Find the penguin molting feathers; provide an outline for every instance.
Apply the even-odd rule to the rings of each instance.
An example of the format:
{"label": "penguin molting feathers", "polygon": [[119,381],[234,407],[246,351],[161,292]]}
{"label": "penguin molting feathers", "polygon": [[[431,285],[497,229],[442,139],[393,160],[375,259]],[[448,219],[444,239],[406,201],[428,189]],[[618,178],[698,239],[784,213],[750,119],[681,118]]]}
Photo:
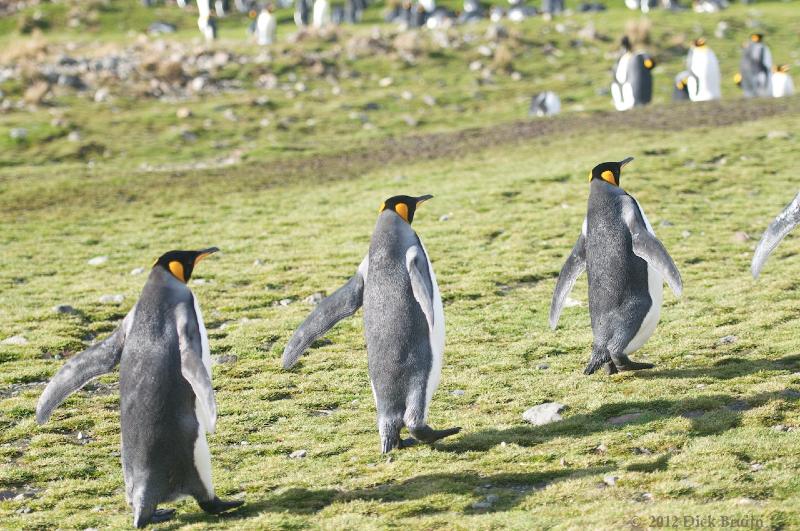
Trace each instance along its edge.
{"label": "penguin molting feathers", "polygon": [[793,200],[774,220],[763,234],[755,251],[751,265],[751,271],[753,278],[757,278],[764,264],[771,253],[788,233],[796,227],[800,221],[800,193],[798,193]]}

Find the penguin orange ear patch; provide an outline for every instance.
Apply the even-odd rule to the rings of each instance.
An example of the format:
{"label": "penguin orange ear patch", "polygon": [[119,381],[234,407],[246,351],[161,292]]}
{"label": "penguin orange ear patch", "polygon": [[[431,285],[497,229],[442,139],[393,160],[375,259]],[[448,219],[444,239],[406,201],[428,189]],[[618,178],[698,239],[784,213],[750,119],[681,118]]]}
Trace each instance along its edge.
{"label": "penguin orange ear patch", "polygon": [[384,209],[385,211],[385,203],[386,202],[382,203],[378,210],[378,213],[381,213]]}
{"label": "penguin orange ear patch", "polygon": [[646,60],[645,58],[644,64],[645,68],[650,69],[652,69],[655,65],[653,60],[649,58],[647,58]]}
{"label": "penguin orange ear patch", "polygon": [[395,207],[395,211],[407,222],[408,222],[409,216],[408,206],[406,204],[402,203],[398,203]]}
{"label": "penguin orange ear patch", "polygon": [[608,170],[606,170],[601,173],[601,178],[607,182],[616,186],[617,182],[615,177],[612,171]]}
{"label": "penguin orange ear patch", "polygon": [[184,268],[181,262],[177,261],[170,261],[169,264],[169,269],[173,275],[181,281],[185,283],[186,282],[184,272]]}

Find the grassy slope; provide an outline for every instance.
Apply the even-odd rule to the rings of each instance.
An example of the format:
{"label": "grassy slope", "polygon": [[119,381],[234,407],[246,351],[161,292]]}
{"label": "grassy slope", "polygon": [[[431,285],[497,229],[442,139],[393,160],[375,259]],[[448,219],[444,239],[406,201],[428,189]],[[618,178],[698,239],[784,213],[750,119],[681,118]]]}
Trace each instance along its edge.
{"label": "grassy slope", "polygon": [[[117,377],[111,374],[67,401],[45,427],[36,427],[32,415],[42,384],[64,362],[51,357],[81,351],[88,336],[108,334],[135,300],[145,277],[128,275],[168,248],[218,245],[225,251],[200,265],[193,289],[202,301],[214,354],[237,354],[238,362],[213,368],[221,421],[210,441],[219,494],[244,496],[249,504],[232,519],[207,518],[189,501],[178,503],[179,519],[166,526],[313,527],[321,528],[407,526],[435,528],[623,527],[649,523],[648,515],[757,515],[773,526],[797,527],[798,463],[797,433],[776,432],[772,425],[800,425],[796,393],[800,386],[794,280],[800,273],[795,238],[789,237],[770,260],[759,283],[750,281],[747,271],[754,241],[736,242],[737,230],[756,237],[797,190],[794,160],[800,137],[768,138],[769,131],[800,131],[800,117],[793,115],[726,127],[671,131],[582,130],[503,149],[472,151],[457,159],[391,165],[348,180],[309,185],[289,179],[282,185],[248,189],[245,182],[258,166],[231,167],[234,182],[214,187],[213,173],[141,175],[116,156],[89,171],[77,164],[5,168],[0,196],[3,206],[36,205],[27,213],[0,211],[0,337],[22,333],[31,343],[23,347],[0,346],[0,490],[41,489],[31,500],[0,502],[0,526],[123,527],[129,523],[120,468]],[[345,321],[290,374],[279,370],[278,357],[291,332],[310,309],[301,299],[321,288],[329,293],[347,279],[365,253],[378,203],[393,193],[431,193],[437,196],[420,210],[414,224],[432,256],[446,306],[448,343],[441,387],[430,408],[433,426],[462,425],[465,432],[433,449],[421,447],[380,457],[360,317]],[[578,233],[588,190],[584,176],[595,162],[636,155],[621,184],[638,198],[683,273],[686,295],[678,301],[668,292],[659,329],[637,358],[657,362],[657,370],[637,375],[582,377],[591,339],[586,307],[566,309],[557,333],[547,329],[546,318],[555,277]],[[569,405],[563,422],[543,429],[525,426],[519,417],[526,408],[551,399]],[[608,418],[635,411],[645,414],[623,427],[609,425]],[[106,293],[126,295],[119,307],[96,303]],[[71,303],[81,315],[56,315],[51,306]],[[491,510],[471,508],[488,495],[500,496]],[[93,185],[103,188],[80,205],[73,199]],[[95,268],[85,262],[96,255],[109,255],[109,263]],[[615,487],[598,488],[606,474],[620,477]],[[169,160],[172,153],[151,147],[148,156]],[[308,449],[306,460],[286,459],[295,449]],[[585,276],[572,295],[585,302]],[[78,430],[92,436],[88,445],[77,444]],[[272,305],[285,297],[296,301],[288,307]],[[739,338],[733,344],[718,344],[728,334]],[[7,127],[12,117],[0,116],[0,129]],[[749,409],[727,407],[744,400]]]}

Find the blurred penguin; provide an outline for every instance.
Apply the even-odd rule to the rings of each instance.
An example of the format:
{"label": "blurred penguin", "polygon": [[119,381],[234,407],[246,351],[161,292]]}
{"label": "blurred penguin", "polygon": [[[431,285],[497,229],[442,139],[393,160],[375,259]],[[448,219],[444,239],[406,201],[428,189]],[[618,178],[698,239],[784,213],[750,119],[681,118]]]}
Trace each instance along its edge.
{"label": "blurred penguin", "polygon": [[312,26],[317,29],[319,29],[330,24],[331,22],[331,8],[329,0],[314,0],[313,11]]}
{"label": "blurred penguin", "polygon": [[794,88],[793,81],[789,73],[789,65],[785,64],[774,68],[772,76],[772,95],[776,98],[790,96],[794,94]]}
{"label": "blurred penguin", "polygon": [[625,0],[625,4],[629,9],[634,10],[641,10],[642,13],[649,13],[650,9],[657,6],[657,0]]}
{"label": "blurred penguin", "polygon": [[307,26],[310,20],[310,13],[309,0],[295,0],[294,21],[297,27],[301,28]]}
{"label": "blurred penguin", "polygon": [[772,97],[771,79],[772,57],[769,47],[763,44],[763,34],[751,34],[749,43],[744,47],[740,63],[740,70],[735,79],[736,83],[742,88],[745,97]]}
{"label": "blurred penguin", "polygon": [[546,91],[533,96],[529,109],[529,116],[540,116],[538,117],[549,116],[559,114],[561,107],[560,97],[554,92],[550,91]]}
{"label": "blurred penguin", "polygon": [[693,75],[688,71],[683,71],[675,77],[674,87],[673,85],[672,101],[689,101],[690,99],[688,84],[689,79]]}
{"label": "blurred penguin", "polygon": [[532,6],[525,5],[524,0],[509,0],[510,6],[506,16],[511,22],[520,22],[527,18],[536,16],[538,12],[536,8]]}
{"label": "blurred penguin", "polygon": [[275,8],[274,4],[271,3],[263,7],[256,21],[256,33],[257,43],[262,46],[270,45],[274,43],[276,34],[277,20],[274,14]]}
{"label": "blurred penguin", "polygon": [[227,2],[224,0],[216,0],[214,6],[215,4],[215,10],[217,17],[222,18],[226,16],[227,6]]}
{"label": "blurred penguin", "polygon": [[689,96],[692,101],[706,101],[720,99],[721,95],[720,80],[720,70],[717,58],[713,51],[708,47],[704,38],[697,38],[687,56],[687,68],[692,75],[687,79],[687,87]]}
{"label": "blurred penguin", "polygon": [[551,17],[558,14],[562,13],[564,10],[564,0],[543,0],[542,5],[542,10],[546,18],[547,17]]}
{"label": "blurred penguin", "polygon": [[648,104],[652,99],[653,85],[652,70],[655,66],[655,61],[645,52],[634,52],[629,37],[623,36],[621,43],[623,53],[618,60],[614,68],[611,90],[612,96],[616,109],[620,111],[628,110],[636,106]]}
{"label": "blurred penguin", "polygon": [[467,23],[482,20],[484,16],[484,11],[480,4],[479,0],[464,0],[462,12],[458,19],[458,23]]}
{"label": "blurred penguin", "polygon": [[210,0],[197,0],[198,10],[199,14],[198,19],[198,26],[206,41],[213,41],[217,36],[217,31],[216,22],[212,17],[210,9]]}

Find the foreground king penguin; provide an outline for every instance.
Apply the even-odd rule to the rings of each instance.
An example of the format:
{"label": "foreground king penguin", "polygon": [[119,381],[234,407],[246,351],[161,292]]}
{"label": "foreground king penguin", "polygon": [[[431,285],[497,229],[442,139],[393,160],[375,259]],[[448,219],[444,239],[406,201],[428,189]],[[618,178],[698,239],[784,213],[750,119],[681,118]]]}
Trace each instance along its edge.
{"label": "foreground king penguin", "polygon": [[793,200],[774,220],[763,234],[760,240],[753,257],[751,265],[751,272],[754,278],[758,277],[763,266],[770,254],[790,231],[800,223],[800,193],[798,193]]}
{"label": "foreground king penguin", "polygon": [[[352,278],[342,287],[321,302],[296,331],[285,348],[282,361],[285,369],[292,367],[307,348],[339,321],[353,314],[363,305],[369,376],[377,409],[378,425],[383,453],[420,441],[429,444],[459,432],[460,428],[434,430],[426,423],[431,399],[438,385],[443,361],[445,330],[443,307],[435,275],[425,248],[411,225],[417,207],[432,196],[426,195],[421,197],[393,196],[382,204],[368,252]],[[407,427],[413,439],[400,441],[400,430]]]}
{"label": "foreground king penguin", "polygon": [[45,423],[59,404],[93,378],[109,372],[120,364],[120,388],[122,459],[127,501],[134,511],[133,525],[137,527],[166,520],[174,516],[174,509],[157,509],[158,504],[186,495],[193,496],[204,511],[217,514],[241,505],[243,501],[222,501],[215,494],[211,479],[211,462],[205,433],[213,433],[217,417],[215,399],[211,381],[211,364],[208,340],[198,302],[186,284],[198,262],[219,249],[211,248],[198,251],[169,251],[156,261],[139,299],[116,330],[107,338],[68,360],[48,384],[37,404],[36,419],[39,424]]}
{"label": "foreground king penguin", "polygon": [[625,371],[653,368],[653,364],[634,362],[627,356],[637,350],[650,338],[658,323],[663,296],[662,277],[678,297],[682,291],[682,281],[678,270],[665,248],[657,238],[637,201],[619,186],[621,170],[633,158],[627,158],[620,162],[605,162],[596,166],[590,173],[591,189],[586,217],[579,237],[561,271],[553,294],[549,319],[551,328],[555,329],[565,301],[578,276],[586,269],[588,273],[588,300],[593,333],[592,356],[584,372],[591,375],[603,365],[609,374]]}

